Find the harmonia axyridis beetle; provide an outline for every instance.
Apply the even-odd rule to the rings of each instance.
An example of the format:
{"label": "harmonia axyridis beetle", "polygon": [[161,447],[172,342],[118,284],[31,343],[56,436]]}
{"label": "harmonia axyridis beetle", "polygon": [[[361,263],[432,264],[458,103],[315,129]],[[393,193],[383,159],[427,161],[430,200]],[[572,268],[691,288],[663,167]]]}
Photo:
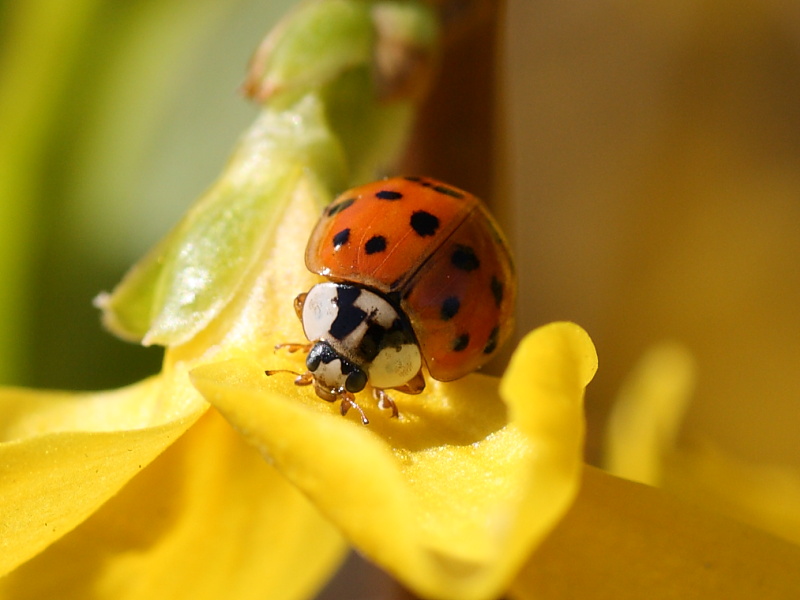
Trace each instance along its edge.
{"label": "harmonia axyridis beetle", "polygon": [[341,414],[355,407],[365,424],[369,421],[353,396],[369,386],[381,408],[391,408],[393,417],[398,415],[397,407],[384,390],[391,389],[414,395],[425,389],[423,366],[435,380],[450,381],[470,373],[488,361],[511,333],[516,283],[509,249],[488,210],[474,195],[429,178],[397,177],[368,184],[343,193],[326,208],[310,237],[305,258],[308,269],[328,279],[296,297],[295,308],[310,344],[283,344],[278,347],[306,351],[307,372],[298,374],[297,385],[313,385],[318,396],[329,401],[341,400]]}

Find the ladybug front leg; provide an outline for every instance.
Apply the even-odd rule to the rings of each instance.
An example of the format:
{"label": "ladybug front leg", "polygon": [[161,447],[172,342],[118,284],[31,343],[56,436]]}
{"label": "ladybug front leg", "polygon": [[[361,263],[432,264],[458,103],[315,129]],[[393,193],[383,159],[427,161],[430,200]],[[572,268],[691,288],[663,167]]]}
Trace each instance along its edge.
{"label": "ladybug front leg", "polygon": [[399,412],[396,404],[392,398],[388,395],[384,389],[372,388],[373,397],[377,400],[378,406],[381,410],[390,409],[392,410],[391,418],[399,418]]}
{"label": "ladybug front leg", "polygon": [[405,394],[416,395],[422,392],[425,388],[426,384],[424,376],[421,369],[411,380],[400,386],[393,388]]}
{"label": "ladybug front leg", "polygon": [[354,408],[360,415],[361,421],[363,425],[368,425],[369,421],[361,407],[356,403],[354,394],[344,391],[337,394],[341,400],[340,409],[342,417],[346,415],[350,408]]}

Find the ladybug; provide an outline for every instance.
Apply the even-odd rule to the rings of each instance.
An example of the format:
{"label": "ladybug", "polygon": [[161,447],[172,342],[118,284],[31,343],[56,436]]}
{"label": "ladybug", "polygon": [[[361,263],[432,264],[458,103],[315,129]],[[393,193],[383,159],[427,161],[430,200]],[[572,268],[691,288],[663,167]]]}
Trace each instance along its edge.
{"label": "ladybug", "polygon": [[341,414],[355,407],[365,425],[369,422],[353,396],[369,386],[381,409],[391,409],[394,417],[399,412],[387,389],[418,395],[425,387],[423,366],[435,380],[452,381],[474,371],[493,357],[512,331],[516,282],[509,248],[487,208],[474,195],[427,177],[395,177],[356,187],[338,196],[324,211],[310,236],[304,259],[309,270],[328,279],[296,297],[295,306],[309,344],[282,344],[277,347],[306,352],[306,373],[295,373],[297,385],[313,385],[318,396],[329,401],[341,400]]}

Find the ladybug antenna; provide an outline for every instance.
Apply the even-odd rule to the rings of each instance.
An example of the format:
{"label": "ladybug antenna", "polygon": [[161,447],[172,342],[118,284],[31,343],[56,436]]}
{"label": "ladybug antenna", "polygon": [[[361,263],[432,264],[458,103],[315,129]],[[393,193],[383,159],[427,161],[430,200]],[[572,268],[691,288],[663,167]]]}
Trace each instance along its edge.
{"label": "ladybug antenna", "polygon": [[280,373],[287,373],[292,374],[298,376],[298,377],[303,376],[303,374],[295,371],[284,369],[280,369],[276,370],[265,370],[265,375],[270,376]]}
{"label": "ladybug antenna", "polygon": [[288,373],[296,376],[294,381],[295,385],[301,386],[310,385],[313,381],[313,376],[310,372],[300,373],[295,371],[284,369],[279,369],[277,370],[265,370],[265,375],[270,376],[280,373]]}

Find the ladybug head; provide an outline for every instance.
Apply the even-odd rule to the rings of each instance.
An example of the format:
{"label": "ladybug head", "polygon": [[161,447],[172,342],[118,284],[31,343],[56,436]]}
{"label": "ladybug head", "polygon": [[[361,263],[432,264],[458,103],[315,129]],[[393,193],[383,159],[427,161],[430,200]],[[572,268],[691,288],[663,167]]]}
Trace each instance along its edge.
{"label": "ladybug head", "polygon": [[315,391],[320,398],[330,401],[334,401],[345,392],[357,393],[363,390],[368,380],[366,372],[361,368],[345,358],[335,351],[327,341],[318,341],[313,346],[306,359],[306,364],[309,371],[314,377]]}

